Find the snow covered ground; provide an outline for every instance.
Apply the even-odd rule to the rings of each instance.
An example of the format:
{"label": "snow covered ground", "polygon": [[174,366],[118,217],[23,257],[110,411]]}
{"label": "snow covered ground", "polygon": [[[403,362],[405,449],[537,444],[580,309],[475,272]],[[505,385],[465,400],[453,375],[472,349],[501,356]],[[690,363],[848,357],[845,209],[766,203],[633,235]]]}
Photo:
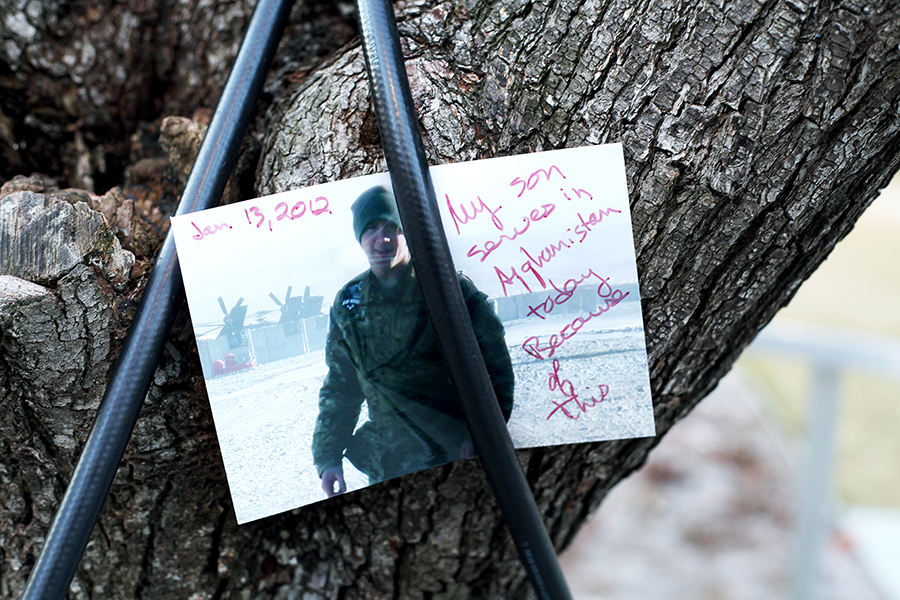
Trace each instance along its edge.
{"label": "snow covered ground", "polygon": [[[521,345],[531,336],[546,340],[558,333],[576,316],[568,313],[543,320],[522,320],[507,324],[507,338],[516,377],[515,407],[509,425],[515,446],[524,447],[654,435],[654,428],[639,302],[622,302],[612,311],[591,319],[578,333],[541,360],[525,351]],[[312,463],[311,440],[318,409],[318,392],[327,371],[323,350],[239,371],[206,382],[238,522],[246,522],[326,498]],[[367,478],[345,460],[345,476],[350,490],[367,485]]]}
{"label": "snow covered ground", "polygon": [[[324,364],[324,350],[283,360],[207,381],[207,387],[238,522],[242,523],[292,509],[298,506],[325,499],[312,459],[311,440],[318,409],[317,394],[327,370]],[[345,462],[345,477],[351,489],[366,486],[368,479]]]}

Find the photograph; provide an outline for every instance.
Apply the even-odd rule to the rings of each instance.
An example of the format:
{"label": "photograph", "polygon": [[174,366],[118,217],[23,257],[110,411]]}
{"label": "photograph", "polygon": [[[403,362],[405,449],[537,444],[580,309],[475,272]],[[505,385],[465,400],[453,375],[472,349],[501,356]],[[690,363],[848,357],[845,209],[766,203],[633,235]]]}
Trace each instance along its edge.
{"label": "photograph", "polygon": [[[425,306],[388,173],[328,183],[176,217],[172,223],[202,368],[238,523],[248,522],[420,470],[475,456],[475,449]],[[655,436],[622,147],[614,143],[431,167],[431,174],[458,281],[497,400],[516,448]]]}

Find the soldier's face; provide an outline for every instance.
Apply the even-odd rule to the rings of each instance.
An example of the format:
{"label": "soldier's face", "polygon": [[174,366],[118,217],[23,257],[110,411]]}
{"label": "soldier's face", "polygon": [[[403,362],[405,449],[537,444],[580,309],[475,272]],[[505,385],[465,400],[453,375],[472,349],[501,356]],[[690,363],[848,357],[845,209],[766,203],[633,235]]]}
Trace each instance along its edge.
{"label": "soldier's face", "polygon": [[405,237],[397,225],[387,220],[378,220],[369,224],[362,234],[360,241],[363,250],[369,262],[372,272],[381,279],[391,279],[400,275],[403,269],[410,261],[410,256]]}

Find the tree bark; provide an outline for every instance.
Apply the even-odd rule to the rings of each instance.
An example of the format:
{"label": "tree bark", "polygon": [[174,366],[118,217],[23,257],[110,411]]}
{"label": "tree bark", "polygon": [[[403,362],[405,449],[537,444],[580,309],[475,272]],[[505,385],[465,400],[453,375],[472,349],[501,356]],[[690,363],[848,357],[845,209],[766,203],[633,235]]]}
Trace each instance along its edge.
{"label": "tree bark", "polygon": [[[208,1],[196,0],[85,0],[77,3],[51,0],[0,0],[0,180],[35,171],[52,175],[66,185],[92,191],[122,184],[123,171],[147,152],[135,135],[143,124],[167,115],[208,117],[212,112],[236,55],[255,3],[251,0]],[[275,68],[278,76],[270,78],[266,94],[276,94],[289,75],[310,70],[324,55],[347,41],[353,33],[328,2],[307,9],[298,0],[283,45],[282,60]]]}
{"label": "tree bark", "polygon": [[[661,436],[711,390],[744,348],[843,236],[900,165],[900,5],[890,0],[597,1],[538,3],[522,0],[439,2],[422,0],[397,4],[408,69],[430,161],[438,163],[608,142],[624,144],[657,428]],[[235,525],[187,315],[180,315],[128,451],[70,592],[71,598],[528,598],[532,593],[476,460],[460,461],[240,527]],[[36,272],[0,259],[6,278],[0,280],[0,380],[3,459],[0,463],[0,595],[13,598],[22,589],[77,456],[141,287],[149,250],[135,247],[124,228],[110,225],[123,247],[84,242],[76,263]],[[256,187],[263,194],[384,169],[359,46],[352,43],[311,72],[279,71],[276,101],[261,122],[269,124],[258,164]],[[613,485],[641,465],[658,438],[532,449],[519,454],[553,541],[562,549]],[[0,201],[0,219],[27,201],[61,214],[74,199],[47,189],[46,181],[17,182]],[[130,249],[138,256],[130,277],[118,280],[108,266]],[[14,246],[33,243],[11,228],[0,228]],[[104,204],[94,196],[82,196],[81,215]],[[65,240],[53,239],[29,250],[36,256]],[[282,48],[286,60],[301,62],[295,49]],[[99,225],[97,239],[110,239]]]}

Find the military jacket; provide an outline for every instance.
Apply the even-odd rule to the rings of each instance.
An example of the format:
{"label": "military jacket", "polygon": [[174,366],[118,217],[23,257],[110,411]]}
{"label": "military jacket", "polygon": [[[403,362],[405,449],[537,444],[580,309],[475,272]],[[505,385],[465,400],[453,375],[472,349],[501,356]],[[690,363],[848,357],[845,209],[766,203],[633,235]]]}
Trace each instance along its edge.
{"label": "military jacket", "polygon": [[[459,459],[463,444],[470,441],[458,398],[440,354],[435,334],[425,312],[424,303],[414,272],[409,273],[392,287],[385,287],[369,270],[352,280],[337,294],[330,312],[330,326],[326,346],[326,363],[329,370],[319,394],[319,411],[313,439],[314,461],[320,476],[325,469],[340,465],[344,455],[374,482]],[[460,275],[460,285],[504,418],[508,420],[513,406],[514,377],[502,325],[483,294],[466,278]],[[367,404],[368,418],[354,433],[363,401]]]}

